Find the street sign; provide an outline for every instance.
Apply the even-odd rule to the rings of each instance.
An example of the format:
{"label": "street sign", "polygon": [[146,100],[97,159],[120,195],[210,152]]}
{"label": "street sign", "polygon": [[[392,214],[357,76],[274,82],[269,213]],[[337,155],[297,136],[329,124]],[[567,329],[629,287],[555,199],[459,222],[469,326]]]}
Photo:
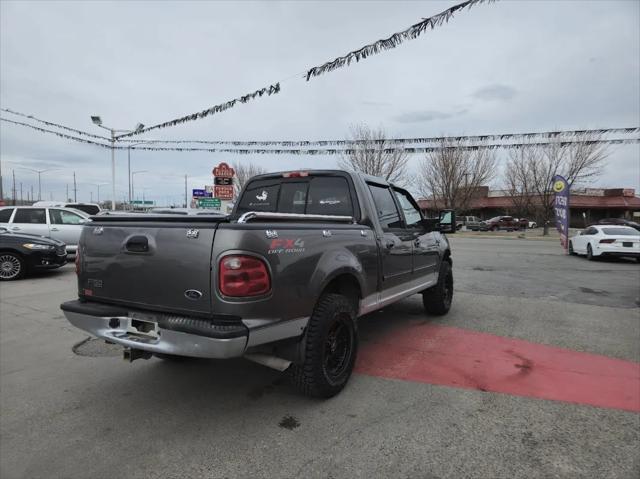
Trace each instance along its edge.
{"label": "street sign", "polygon": [[214,189],[214,197],[220,199],[229,200],[233,199],[234,190],[234,186],[222,186],[216,185]]}
{"label": "street sign", "polygon": [[199,199],[198,200],[198,206],[204,208],[215,208],[219,209],[221,206],[221,200],[218,198],[201,198]]}
{"label": "street sign", "polygon": [[207,190],[201,189],[193,189],[192,192],[192,196],[195,197],[203,197],[207,196],[206,191]]}
{"label": "street sign", "polygon": [[223,162],[213,169],[213,176],[218,177],[228,177],[232,178],[235,174],[235,173],[234,169],[230,167],[227,163]]}
{"label": "street sign", "polygon": [[233,177],[215,176],[214,181],[215,185],[232,185],[233,183]]}

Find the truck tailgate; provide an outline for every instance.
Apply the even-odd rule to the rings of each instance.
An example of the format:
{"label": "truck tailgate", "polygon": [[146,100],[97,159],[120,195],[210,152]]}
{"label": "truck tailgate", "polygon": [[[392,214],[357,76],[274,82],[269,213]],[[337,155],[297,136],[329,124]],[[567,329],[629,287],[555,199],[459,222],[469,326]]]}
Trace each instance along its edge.
{"label": "truck tailgate", "polygon": [[212,282],[211,257],[213,242],[218,223],[213,221],[208,223],[129,223],[96,222],[84,228],[80,242],[78,285],[80,296],[86,299],[118,304],[125,304],[145,309],[188,314],[204,315],[211,313],[211,286]]}

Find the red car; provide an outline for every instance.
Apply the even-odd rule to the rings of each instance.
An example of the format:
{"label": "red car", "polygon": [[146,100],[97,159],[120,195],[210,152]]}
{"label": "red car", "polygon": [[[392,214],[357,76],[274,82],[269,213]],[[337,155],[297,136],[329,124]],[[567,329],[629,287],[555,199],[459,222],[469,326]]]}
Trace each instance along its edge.
{"label": "red car", "polygon": [[526,228],[528,224],[528,220],[523,219],[524,223],[519,220],[517,220],[511,216],[497,216],[486,221],[489,231],[505,230],[509,231],[518,230],[522,228]]}

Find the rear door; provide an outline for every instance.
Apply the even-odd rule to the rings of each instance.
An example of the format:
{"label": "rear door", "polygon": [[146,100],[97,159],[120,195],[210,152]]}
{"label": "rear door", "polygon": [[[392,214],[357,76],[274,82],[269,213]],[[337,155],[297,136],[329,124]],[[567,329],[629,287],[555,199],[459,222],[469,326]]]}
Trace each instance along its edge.
{"label": "rear door", "polygon": [[411,196],[407,191],[396,188],[394,188],[394,193],[401,209],[407,229],[411,234],[413,241],[413,251],[412,274],[414,281],[423,277],[426,281],[435,280],[437,269],[439,254],[439,240],[434,232],[427,232],[422,223],[422,215],[418,207]]}
{"label": "rear door", "polygon": [[86,221],[86,218],[72,211],[54,208],[48,208],[49,215],[50,231],[51,237],[59,240],[70,246],[75,246],[78,244],[83,225]]}
{"label": "rear door", "polygon": [[80,257],[79,292],[87,298],[128,305],[136,308],[190,314],[211,313],[211,289],[212,277],[211,254],[215,233],[218,223],[214,220],[189,223],[188,220],[178,222],[174,221],[163,223],[161,218],[154,218],[150,221],[132,223],[94,222],[84,228],[80,243]]}
{"label": "rear door", "polygon": [[14,232],[38,235],[48,237],[50,235],[45,208],[22,208],[18,207],[14,215],[9,229]]}
{"label": "rear door", "polygon": [[387,289],[407,283],[412,279],[413,262],[412,258],[414,237],[414,232],[407,230],[396,204],[392,191],[389,187],[372,183],[367,184],[372,195],[377,215],[383,234],[380,247],[381,254],[383,289]]}

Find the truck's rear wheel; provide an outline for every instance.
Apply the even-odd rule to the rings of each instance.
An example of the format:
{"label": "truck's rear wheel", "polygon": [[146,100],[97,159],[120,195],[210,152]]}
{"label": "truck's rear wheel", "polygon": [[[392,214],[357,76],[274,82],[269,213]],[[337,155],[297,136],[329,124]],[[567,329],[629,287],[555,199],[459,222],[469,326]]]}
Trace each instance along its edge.
{"label": "truck's rear wheel", "polygon": [[358,343],[356,317],[352,301],[340,294],[326,294],[319,300],[309,321],[302,343],[303,349],[300,362],[292,366],[292,377],[297,388],[306,395],[314,397],[327,398],[334,396],[343,389],[351,375],[356,359]]}
{"label": "truck's rear wheel", "polygon": [[453,276],[451,266],[448,261],[442,260],[437,284],[423,292],[423,303],[427,313],[435,315],[443,315],[447,314],[451,306],[453,297]]}

